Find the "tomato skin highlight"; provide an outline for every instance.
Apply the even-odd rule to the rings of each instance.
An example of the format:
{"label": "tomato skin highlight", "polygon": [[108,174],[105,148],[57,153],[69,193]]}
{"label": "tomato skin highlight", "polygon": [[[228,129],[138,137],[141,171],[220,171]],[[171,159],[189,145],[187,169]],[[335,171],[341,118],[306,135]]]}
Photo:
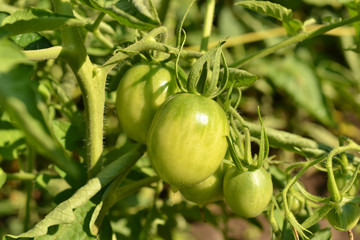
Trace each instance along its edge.
{"label": "tomato skin highlight", "polygon": [[152,165],[159,177],[174,187],[174,189],[192,186],[204,180],[214,173],[224,157],[227,150],[227,142],[226,138],[229,134],[229,127],[226,115],[223,109],[214,101],[208,98],[198,95],[186,93],[179,93],[170,97],[162,106],[156,114],[150,128],[147,143],[147,151]]}
{"label": "tomato skin highlight", "polygon": [[153,62],[145,62],[133,66],[126,72],[120,81],[117,89],[116,104],[116,108],[120,126],[127,135],[130,138],[145,145],[148,132],[153,118],[156,112],[163,102],[171,95],[179,91],[175,78],[175,71],[173,67],[169,65]]}
{"label": "tomato skin highlight", "polygon": [[359,203],[345,203],[338,206],[337,206],[333,209],[327,214],[327,219],[330,224],[336,229],[340,231],[348,231],[355,227],[359,220],[360,216],[360,208],[358,204]]}
{"label": "tomato skin highlight", "polygon": [[225,164],[221,164],[215,172],[210,176],[203,181],[193,186],[180,189],[181,194],[189,201],[196,203],[202,206],[208,203],[215,202],[223,199],[223,180],[226,168]]}
{"label": "tomato skin highlight", "polygon": [[250,170],[242,172],[235,167],[231,167],[226,171],[224,179],[224,198],[226,202],[232,211],[237,214],[245,218],[250,218],[255,217],[259,215],[265,210],[269,203],[271,199],[273,192],[273,186],[270,174],[262,167],[258,169],[254,170]]}

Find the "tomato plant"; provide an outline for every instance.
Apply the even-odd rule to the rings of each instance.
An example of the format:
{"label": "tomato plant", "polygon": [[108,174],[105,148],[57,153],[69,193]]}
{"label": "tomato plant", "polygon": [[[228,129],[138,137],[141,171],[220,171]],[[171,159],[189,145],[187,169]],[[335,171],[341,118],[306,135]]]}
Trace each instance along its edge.
{"label": "tomato plant", "polygon": [[262,213],[267,207],[271,199],[273,192],[273,186],[270,174],[263,168],[256,169],[255,171],[250,170],[243,172],[240,171],[234,167],[227,169],[224,179],[223,187],[224,189],[224,196],[226,203],[230,206],[231,210],[243,217],[248,218],[256,217]]}
{"label": "tomato plant", "polygon": [[[229,0],[225,1],[117,0],[113,1],[77,0],[0,0],[0,236],[3,240],[24,239],[160,239],[192,239],[198,236],[208,239],[210,234],[221,239],[279,239],[346,239],[359,238],[358,227],[359,214],[360,130],[360,59],[359,50],[360,28],[360,4],[358,0],[315,0],[293,1]],[[323,220],[328,221],[334,228],[326,227]]]}
{"label": "tomato plant", "polygon": [[117,89],[116,104],[116,108],[120,124],[125,133],[132,139],[140,143],[145,144],[149,128],[153,118],[157,110],[164,101],[171,95],[179,91],[175,79],[174,66],[152,62],[142,63],[132,66],[124,75],[121,79]]}
{"label": "tomato plant", "polygon": [[152,122],[149,132],[147,144],[147,151],[152,165],[156,172],[163,180],[176,188],[189,187],[201,182],[215,172],[224,157],[227,150],[227,144],[226,137],[229,133],[229,125],[224,110],[214,101],[208,98],[193,94],[185,93],[179,93],[171,97],[164,103],[156,114]]}

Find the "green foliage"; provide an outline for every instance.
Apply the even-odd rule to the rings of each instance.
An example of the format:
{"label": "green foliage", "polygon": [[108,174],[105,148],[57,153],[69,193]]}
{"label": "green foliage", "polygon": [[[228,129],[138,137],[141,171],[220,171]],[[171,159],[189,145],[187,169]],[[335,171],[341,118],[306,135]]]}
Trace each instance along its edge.
{"label": "green foliage", "polygon": [[20,10],[2,20],[0,30],[0,38],[2,38],[15,35],[20,34],[50,30],[58,29],[62,27],[77,26],[85,25],[83,21],[75,19],[74,17],[65,16],[57,14],[53,12],[47,10],[35,8],[30,7],[30,8],[24,10]]}
{"label": "green foliage", "polygon": [[[245,1],[93,0],[11,1],[0,1],[0,235],[3,239],[196,239],[197,235],[219,235],[219,239],[335,239],[334,231],[347,231],[354,227],[353,234],[358,237],[359,202],[358,189],[360,162],[358,155],[360,137],[360,72],[359,67],[360,9],[358,0],[329,1],[315,0],[293,1]],[[228,207],[237,196],[234,190],[228,190],[224,202],[223,177],[217,179],[216,197],[207,202],[192,191],[186,196],[186,190],[172,188],[161,172],[156,173],[150,142],[138,143],[126,135],[127,120],[119,125],[116,90],[124,74],[133,66],[145,62],[174,66],[172,74],[180,91],[213,102],[224,114],[223,125],[231,130],[226,142],[221,135],[225,147],[218,158],[225,170],[237,168],[238,174],[247,175],[259,169],[271,175],[268,179],[268,199],[254,213],[242,215],[256,218],[242,218]],[[217,114],[211,110],[206,117],[200,110],[193,114],[198,123],[189,133],[189,105],[182,100],[182,118],[174,114],[163,119],[171,128],[153,133],[163,136],[166,142],[156,145],[156,153],[161,157],[165,173],[172,171],[170,178],[184,170],[178,187],[209,168],[209,158],[220,149],[213,139],[203,140],[220,128],[216,121],[207,135],[199,126]],[[241,205],[241,212],[248,210],[260,199],[257,193],[234,204]],[[198,189],[205,192],[210,191],[208,177]],[[154,100],[150,106],[163,105],[147,93],[139,93]],[[150,110],[137,108],[135,103],[134,115]],[[148,122],[160,128],[164,126],[150,118]],[[248,179],[242,191],[255,182]],[[169,163],[169,158],[178,161],[176,166]],[[210,177],[216,166],[205,174]],[[328,221],[330,225],[325,226],[319,221]],[[206,226],[206,232],[199,232],[202,226]],[[239,189],[240,184],[234,184],[232,189]],[[164,116],[170,112],[165,105]],[[126,99],[136,103],[136,97]],[[153,88],[153,82],[147,81],[149,87]],[[199,168],[190,171],[197,163]]]}
{"label": "green foliage", "polygon": [[153,5],[151,1],[147,0],[139,0],[129,1],[125,0],[113,1],[101,0],[103,1],[89,0],[83,0],[82,2],[88,6],[99,10],[107,14],[108,14],[122,25],[132,28],[135,28],[141,30],[150,30],[160,25],[160,20],[158,19],[157,12]]}

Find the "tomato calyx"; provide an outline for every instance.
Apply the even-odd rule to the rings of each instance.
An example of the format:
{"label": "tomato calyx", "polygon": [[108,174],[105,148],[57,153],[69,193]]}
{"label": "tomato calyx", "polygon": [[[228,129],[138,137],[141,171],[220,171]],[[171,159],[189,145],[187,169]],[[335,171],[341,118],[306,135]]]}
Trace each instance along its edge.
{"label": "tomato calyx", "polygon": [[[226,41],[220,41],[219,43],[208,51],[195,62],[189,73],[187,83],[187,89],[189,93],[201,95],[210,98],[214,98],[223,92],[227,85],[229,77],[229,70],[221,47]],[[221,69],[221,60],[223,63],[223,74],[220,74]]]}
{"label": "tomato calyx", "polygon": [[[244,137],[240,138],[241,135],[234,123],[234,121],[231,117],[230,121],[231,127],[230,135],[227,139],[229,147],[229,152],[233,160],[235,165],[239,171],[244,171],[260,169],[263,165],[264,161],[268,159],[269,149],[269,143],[262,120],[259,108],[258,109],[258,113],[259,119],[261,126],[261,132],[258,155],[253,159],[251,148],[251,138],[249,129],[244,125],[243,131]],[[243,144],[239,144],[239,141],[243,141]]]}

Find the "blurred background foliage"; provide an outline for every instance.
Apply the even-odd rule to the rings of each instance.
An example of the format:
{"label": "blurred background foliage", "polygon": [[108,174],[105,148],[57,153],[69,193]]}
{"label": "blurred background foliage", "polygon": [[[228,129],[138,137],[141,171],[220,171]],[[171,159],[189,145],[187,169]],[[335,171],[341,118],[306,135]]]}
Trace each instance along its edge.
{"label": "blurred background foliage", "polygon": [[[291,132],[331,146],[338,146],[337,136],[344,135],[360,141],[360,58],[358,52],[359,34],[359,24],[336,29],[322,36],[316,37],[285,48],[261,59],[250,62],[240,68],[261,77],[253,86],[243,89],[239,111],[246,120],[257,122],[257,106],[259,106],[266,126]],[[201,208],[185,200],[177,193],[172,193],[166,185],[146,188],[119,201],[111,210],[107,220],[107,226],[111,226],[118,239],[145,239],[144,235],[158,231],[158,236],[152,239],[225,239],[270,239],[269,225],[264,217],[246,221],[237,217],[221,202]],[[13,125],[7,113],[0,108],[0,166],[5,171],[0,171],[0,227],[0,236],[7,233],[18,234],[31,227],[48,213],[58,203],[73,192],[66,181],[58,176],[61,172],[27,146],[24,134]],[[83,105],[78,87],[72,73],[64,63],[57,59],[37,63],[32,87],[38,90],[40,99],[47,105],[56,137],[74,159],[81,159],[84,154],[84,132],[82,115]],[[223,50],[229,65],[255,52],[273,45],[289,37],[279,21],[235,5],[233,0],[217,0],[210,44],[215,44],[221,39],[228,38]],[[292,10],[294,18],[307,23],[305,28],[309,29],[352,16],[351,1],[341,0],[272,0]],[[133,144],[119,129],[114,109],[115,91],[120,77],[137,58],[122,63],[108,75],[106,110],[105,143],[105,163],[113,160],[115,155],[125,151]],[[115,48],[126,46],[142,36],[139,31],[121,26],[110,17],[105,17],[101,26],[105,38],[114,43],[114,48],[108,46],[94,34],[82,31],[92,61],[101,64],[113,54]],[[154,0],[161,21],[169,30],[167,44],[175,46],[176,29],[191,1]],[[199,51],[206,0],[199,0],[192,7],[184,23],[187,38],[184,49]],[[59,45],[61,41],[59,31],[16,35],[12,40],[21,47],[27,50]],[[47,0],[0,0],[0,21],[18,9],[34,6],[47,9],[53,9],[51,2]],[[314,170],[306,175],[303,180],[305,186],[317,195],[326,195],[326,182],[324,174]],[[289,163],[302,159],[296,154],[272,148],[272,153],[279,169],[284,169]],[[153,173],[145,156],[131,172],[128,181],[135,180]],[[78,1],[73,1],[76,16],[94,21],[95,11],[83,5]],[[36,174],[26,172],[29,158],[34,160]],[[319,232],[319,239],[329,238],[328,232]],[[18,180],[19,171],[23,176],[27,181]],[[282,176],[280,172],[275,178],[280,181]],[[27,215],[25,209],[30,207],[31,212]],[[335,240],[338,233],[333,231]],[[326,227],[326,223],[319,223]]]}

